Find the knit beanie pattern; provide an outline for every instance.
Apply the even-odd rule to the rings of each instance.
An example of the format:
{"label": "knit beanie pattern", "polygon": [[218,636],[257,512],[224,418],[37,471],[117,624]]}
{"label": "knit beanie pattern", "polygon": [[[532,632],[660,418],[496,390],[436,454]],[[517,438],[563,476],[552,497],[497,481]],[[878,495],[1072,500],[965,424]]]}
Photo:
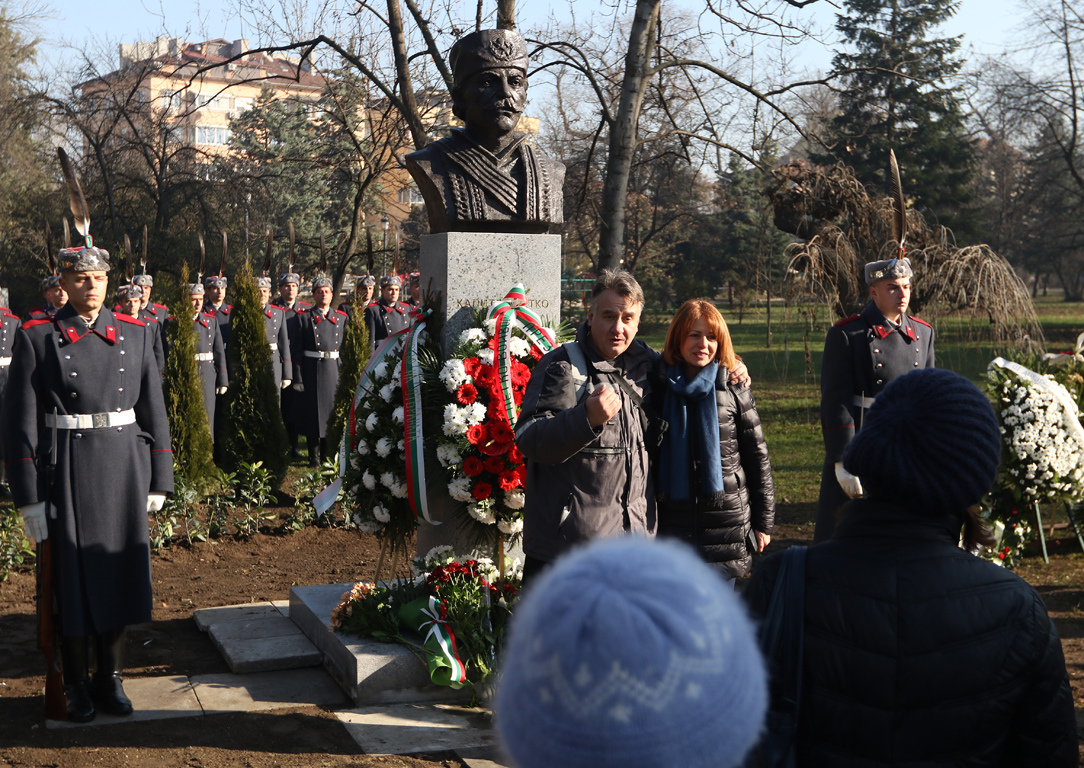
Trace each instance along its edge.
{"label": "knit beanie pattern", "polygon": [[989,490],[995,478],[1000,457],[1001,437],[996,417],[988,399],[972,382],[946,369],[922,369],[907,374],[891,382],[875,400],[865,417],[861,429],[847,447],[843,460],[845,468],[868,484],[867,489],[883,500],[915,503],[931,514],[963,514],[967,508],[979,502]]}
{"label": "knit beanie pattern", "polygon": [[751,622],[733,590],[686,545],[635,537],[599,541],[562,558],[526,590],[513,618],[495,698],[495,726],[502,745],[518,768],[660,768],[729,768],[740,764],[759,736],[767,705],[766,674]]}

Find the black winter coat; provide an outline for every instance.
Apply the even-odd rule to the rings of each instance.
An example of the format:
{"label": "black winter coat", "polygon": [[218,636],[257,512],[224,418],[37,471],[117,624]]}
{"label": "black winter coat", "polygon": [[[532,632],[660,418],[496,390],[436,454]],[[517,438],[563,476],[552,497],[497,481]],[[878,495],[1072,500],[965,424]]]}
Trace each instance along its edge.
{"label": "black winter coat", "polygon": [[[761,423],[750,387],[728,384],[729,371],[720,365],[716,382],[716,403],[719,421],[719,434],[724,492],[677,503],[659,494],[659,535],[683,540],[696,547],[707,562],[720,570],[729,578],[744,577],[749,571],[752,560],[749,542],[750,530],[770,535],[774,528],[774,488],[767,448]],[[693,460],[694,488],[698,486],[697,460]],[[666,382],[665,363],[659,362],[662,367],[658,377],[662,382]],[[700,456],[699,447],[690,445],[690,456]],[[656,407],[661,414],[665,403],[656,396]],[[671,395],[662,383],[663,398]]]}
{"label": "black winter coat", "polygon": [[[810,547],[807,558],[803,682],[800,706],[798,766],[832,766],[836,768],[1004,766],[1058,768],[1079,764],[1073,699],[1059,638],[1039,594],[1015,574],[959,549],[959,518],[934,519],[904,508],[861,499],[847,505],[832,540]],[[765,615],[781,561],[781,552],[759,565],[744,593],[753,614]]]}

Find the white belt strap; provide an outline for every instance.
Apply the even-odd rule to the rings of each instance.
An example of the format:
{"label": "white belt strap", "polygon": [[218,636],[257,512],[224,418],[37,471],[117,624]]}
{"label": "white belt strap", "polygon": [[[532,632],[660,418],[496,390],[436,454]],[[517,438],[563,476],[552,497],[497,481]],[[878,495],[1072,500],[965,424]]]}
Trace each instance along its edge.
{"label": "white belt strap", "polygon": [[12,357],[8,356],[9,357],[0,357],[0,367],[5,367],[10,365],[12,361]]}
{"label": "white belt strap", "polygon": [[76,429],[97,429],[129,425],[137,422],[133,408],[124,411],[88,414],[64,415],[45,414],[45,423],[47,427],[51,428],[55,425],[57,429],[71,430]]}
{"label": "white belt strap", "polygon": [[278,346],[277,342],[271,342],[270,344],[270,348],[273,352],[278,350]]}
{"label": "white belt strap", "polygon": [[867,409],[871,408],[874,402],[875,398],[858,395],[854,396],[853,404],[857,407]]}
{"label": "white belt strap", "polygon": [[312,358],[329,359],[338,359],[340,355],[338,351],[331,351],[329,352],[304,350],[304,356]]}
{"label": "white belt strap", "polygon": [[200,362],[207,361],[214,361],[213,353],[208,352],[204,353],[195,353],[194,357],[196,361]]}

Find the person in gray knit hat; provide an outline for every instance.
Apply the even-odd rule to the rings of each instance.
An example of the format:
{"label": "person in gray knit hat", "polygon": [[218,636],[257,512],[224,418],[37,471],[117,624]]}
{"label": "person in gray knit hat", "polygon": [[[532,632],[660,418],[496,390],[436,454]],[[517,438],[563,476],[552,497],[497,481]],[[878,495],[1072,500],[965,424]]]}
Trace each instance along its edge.
{"label": "person in gray knit hat", "polygon": [[503,655],[494,706],[495,724],[500,743],[518,768],[726,768],[739,765],[760,734],[767,703],[766,674],[752,625],[733,590],[685,544],[629,537],[595,542],[560,559],[526,590],[515,611]]}
{"label": "person in gray knit hat", "polygon": [[[1001,447],[1001,434],[990,401],[969,381],[948,370],[924,369],[896,378],[878,397],[842,459],[848,471],[861,476],[867,497],[846,504],[832,539],[808,549],[805,574],[803,670],[796,749],[797,765],[1043,766],[1049,768],[1077,766],[1078,751],[1074,703],[1059,637],[1036,590],[1011,572],[968,551],[993,541],[976,508],[995,480]],[[755,615],[766,615],[782,560],[780,552],[760,563],[743,594]]]}

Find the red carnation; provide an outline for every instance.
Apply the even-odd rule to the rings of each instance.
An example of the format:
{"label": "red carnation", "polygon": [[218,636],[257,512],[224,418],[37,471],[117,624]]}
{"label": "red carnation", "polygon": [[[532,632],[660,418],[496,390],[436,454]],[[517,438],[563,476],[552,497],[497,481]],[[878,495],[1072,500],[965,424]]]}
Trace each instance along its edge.
{"label": "red carnation", "polygon": [[474,499],[481,501],[488,499],[492,494],[493,489],[491,483],[480,482],[475,485],[471,492]]}
{"label": "red carnation", "polygon": [[488,431],[484,425],[479,424],[467,427],[466,436],[467,440],[473,445],[481,445],[489,440]]}
{"label": "red carnation", "polygon": [[513,444],[510,448],[507,455],[507,460],[514,465],[523,463],[523,456],[521,451]]}
{"label": "red carnation", "polygon": [[467,476],[474,477],[480,474],[485,468],[484,462],[479,458],[475,456],[465,458],[463,465],[463,471]]}
{"label": "red carnation", "polygon": [[456,398],[460,404],[467,405],[474,403],[478,396],[478,389],[472,384],[468,383],[464,383],[457,388],[456,393]]}
{"label": "red carnation", "polygon": [[520,486],[520,478],[518,472],[514,470],[510,470],[501,473],[499,477],[499,487],[504,491],[510,491]]}
{"label": "red carnation", "polygon": [[503,443],[513,443],[515,436],[507,421],[496,421],[490,425],[490,435],[493,440]]}
{"label": "red carnation", "polygon": [[495,455],[487,458],[484,462],[485,471],[499,475],[505,468],[505,463],[500,456]]}

